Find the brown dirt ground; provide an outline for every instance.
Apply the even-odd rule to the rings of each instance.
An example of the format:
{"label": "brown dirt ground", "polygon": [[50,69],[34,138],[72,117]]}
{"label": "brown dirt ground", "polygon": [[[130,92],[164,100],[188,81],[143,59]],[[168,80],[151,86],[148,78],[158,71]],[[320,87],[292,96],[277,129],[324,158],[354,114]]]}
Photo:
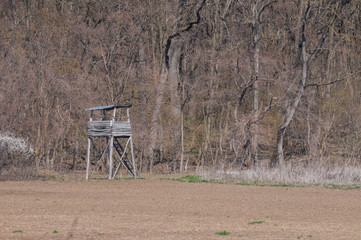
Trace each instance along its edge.
{"label": "brown dirt ground", "polygon": [[[319,188],[293,188],[242,186],[229,184],[187,183],[165,180],[159,180],[159,176],[140,180],[98,181],[73,181],[0,182],[0,239],[313,239],[361,239],[361,190],[339,190]],[[215,233],[225,230],[231,233],[227,236],[220,236]],[[261,224],[247,224],[254,221],[265,221]],[[59,233],[52,233],[55,229]],[[24,231],[13,233],[17,230]]]}

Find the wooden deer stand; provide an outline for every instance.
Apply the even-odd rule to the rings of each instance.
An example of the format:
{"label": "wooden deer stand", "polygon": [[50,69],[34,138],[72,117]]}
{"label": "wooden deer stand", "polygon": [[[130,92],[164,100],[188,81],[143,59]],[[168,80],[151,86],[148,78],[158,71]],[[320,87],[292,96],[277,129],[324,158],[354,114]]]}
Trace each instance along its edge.
{"label": "wooden deer stand", "polygon": [[[101,161],[105,169],[109,174],[109,179],[112,179],[116,176],[122,164],[128,172],[135,178],[137,177],[134,155],[129,109],[133,105],[110,105],[108,106],[103,106],[85,109],[85,110],[90,111],[90,118],[87,131],[88,135],[87,165],[86,174],[86,179],[89,179],[99,165]],[[90,155],[91,145],[98,155],[98,159],[94,164],[93,169],[90,174],[90,167],[91,163],[90,159]],[[102,138],[106,139],[106,146],[101,152],[99,152],[95,143],[95,138]],[[118,122],[117,114],[117,110],[126,109],[126,118],[120,118]],[[96,121],[93,120],[93,111],[101,111],[101,119]],[[118,156],[118,161],[113,162],[113,146]],[[112,111],[111,120],[107,120],[107,112]],[[131,160],[128,157],[127,150],[130,144]],[[105,154],[108,150],[108,164],[106,163]],[[121,142],[125,142],[125,147],[121,146]],[[127,121],[120,121],[123,119]]]}

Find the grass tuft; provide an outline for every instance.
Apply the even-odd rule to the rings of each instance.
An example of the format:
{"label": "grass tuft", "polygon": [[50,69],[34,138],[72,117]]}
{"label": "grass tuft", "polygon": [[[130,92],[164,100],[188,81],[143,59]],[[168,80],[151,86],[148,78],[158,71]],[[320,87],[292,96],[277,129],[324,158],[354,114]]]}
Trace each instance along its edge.
{"label": "grass tuft", "polygon": [[21,230],[14,230],[13,233],[23,233],[23,231]]}
{"label": "grass tuft", "polygon": [[231,233],[226,231],[222,231],[220,232],[216,232],[217,235],[228,235]]}
{"label": "grass tuft", "polygon": [[249,222],[248,225],[261,224],[265,222],[266,221],[252,221],[254,222]]}
{"label": "grass tuft", "polygon": [[55,230],[51,233],[56,234],[59,232],[56,230]]}

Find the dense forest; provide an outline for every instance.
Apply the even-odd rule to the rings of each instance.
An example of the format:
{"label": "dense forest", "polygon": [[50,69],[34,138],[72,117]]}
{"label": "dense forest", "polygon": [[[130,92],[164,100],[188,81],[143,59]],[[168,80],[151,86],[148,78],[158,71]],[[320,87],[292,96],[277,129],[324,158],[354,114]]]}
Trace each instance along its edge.
{"label": "dense forest", "polygon": [[361,163],[361,0],[124,0],[5,0],[0,2],[0,133],[10,133],[27,140],[34,150],[34,161],[37,167],[53,169],[83,169],[85,165],[87,138],[88,107],[117,104],[133,104],[131,115],[136,161],[139,171],[155,171],[160,166],[167,166],[168,171],[182,171],[199,166],[234,168],[255,168],[262,165],[283,166],[292,162],[322,162]]}

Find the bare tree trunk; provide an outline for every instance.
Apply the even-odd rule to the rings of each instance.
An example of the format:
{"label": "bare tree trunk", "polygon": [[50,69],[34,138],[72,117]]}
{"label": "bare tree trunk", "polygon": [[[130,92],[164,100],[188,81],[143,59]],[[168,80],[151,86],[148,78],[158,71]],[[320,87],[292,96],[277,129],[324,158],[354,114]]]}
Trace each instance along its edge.
{"label": "bare tree trunk", "polygon": [[76,168],[76,164],[79,157],[79,131],[78,127],[76,129],[75,142],[74,157],[73,162],[73,166],[72,167],[74,171]]}
{"label": "bare tree trunk", "polygon": [[174,38],[172,42],[172,46],[169,51],[168,55],[170,64],[169,65],[169,90],[170,94],[171,108],[173,115],[177,118],[179,118],[180,114],[181,100],[180,91],[178,91],[178,89],[180,81],[180,63],[182,44],[178,38]]}
{"label": "bare tree trunk", "polygon": [[[179,171],[182,172],[183,172],[184,155],[184,113],[183,109],[181,109],[181,113],[179,114],[181,114],[180,118],[181,124],[181,148],[180,163],[180,167]],[[184,89],[183,90],[184,92]]]}
{"label": "bare tree trunk", "polygon": [[[180,123],[181,141],[181,146],[180,163],[180,167],[179,171],[182,172],[183,172],[184,158],[184,152],[185,154],[184,145],[184,109],[186,102],[185,83],[184,78],[182,78],[181,85],[181,98],[180,115],[180,119],[181,123]],[[181,64],[183,64],[182,62]]]}
{"label": "bare tree trunk", "polygon": [[260,18],[260,14],[258,11],[258,7],[259,1],[257,0],[254,5],[252,11],[253,9],[253,21],[254,21],[252,29],[252,33],[253,37],[252,40],[254,53],[253,57],[254,63],[254,67],[253,100],[253,113],[251,127],[250,131],[251,135],[251,159],[253,162],[255,168],[258,164],[258,152],[257,148],[258,144],[258,129],[259,107],[258,99],[259,97],[259,84],[258,80],[259,74],[259,54],[260,48],[259,50],[260,32],[260,24],[259,20]]}
{"label": "bare tree trunk", "polygon": [[[180,49],[177,43],[177,39],[173,39],[173,43],[169,46],[165,61],[162,64],[162,70],[160,75],[160,79],[157,85],[158,86],[157,91],[156,99],[154,107],[152,120],[151,124],[150,135],[150,141],[148,153],[150,157],[150,173],[152,173],[154,161],[154,151],[156,148],[158,142],[159,128],[159,118],[161,113],[162,103],[164,93],[167,79],[171,80],[171,86],[177,85],[178,81],[179,71],[177,70],[179,66]],[[171,88],[173,95],[178,95],[175,89]],[[174,97],[172,102],[175,104],[180,104],[175,101],[176,97]],[[175,108],[172,109],[177,112]],[[179,118],[179,111],[178,116]]]}
{"label": "bare tree trunk", "polygon": [[284,156],[283,145],[285,132],[290,123],[293,119],[296,110],[297,110],[305,89],[307,77],[307,66],[308,62],[306,52],[306,35],[305,37],[306,17],[309,9],[309,5],[308,5],[306,11],[305,9],[304,17],[302,25],[302,40],[301,44],[302,48],[302,75],[301,79],[299,83],[299,89],[296,97],[293,104],[288,106],[287,110],[286,111],[286,116],[285,120],[281,126],[279,128],[277,134],[277,148],[278,162],[281,167],[285,167]]}
{"label": "bare tree trunk", "polygon": [[[142,109],[147,109],[146,106],[146,78],[143,73],[146,71],[146,67],[145,62],[146,62],[145,47],[144,41],[140,41],[139,46],[139,53],[140,65],[139,70],[138,68],[140,78],[139,80],[140,84],[139,89],[139,105],[140,103]],[[146,142],[147,130],[146,126],[147,120],[147,112],[145,111],[140,111],[139,116],[139,121],[141,124],[141,129],[142,133],[141,137],[141,141],[139,141],[141,144],[142,153],[140,156],[139,165],[140,163],[139,170],[142,171],[146,171],[148,167],[147,158],[147,152],[143,151],[146,149],[147,140]]]}
{"label": "bare tree trunk", "polygon": [[180,84],[180,74],[181,54],[183,42],[178,37],[173,40],[172,47],[168,55],[170,60],[169,71],[169,79],[168,77],[169,86],[170,102],[172,118],[175,119],[174,126],[174,132],[173,143],[177,152],[174,161],[178,161],[176,160],[181,157],[180,162],[184,161],[183,160],[183,128],[182,124],[183,118],[183,113],[182,109],[183,101],[182,90],[179,89]]}
{"label": "bare tree trunk", "polygon": [[258,166],[258,146],[259,126],[259,122],[258,124],[259,118],[259,57],[260,49],[259,45],[261,36],[260,37],[261,20],[262,14],[265,9],[275,2],[275,0],[263,1],[260,7],[260,0],[257,0],[252,6],[252,16],[253,20],[252,29],[252,37],[254,69],[254,79],[252,80],[253,84],[253,112],[251,120],[250,128],[251,146],[251,159],[255,168]]}
{"label": "bare tree trunk", "polygon": [[152,118],[150,130],[150,141],[148,151],[148,155],[150,158],[150,173],[152,173],[154,161],[154,151],[156,147],[158,139],[159,129],[159,119],[161,111],[162,103],[165,87],[165,83],[168,76],[168,70],[165,65],[166,64],[163,64],[159,80],[157,91],[156,98],[154,106]]}

